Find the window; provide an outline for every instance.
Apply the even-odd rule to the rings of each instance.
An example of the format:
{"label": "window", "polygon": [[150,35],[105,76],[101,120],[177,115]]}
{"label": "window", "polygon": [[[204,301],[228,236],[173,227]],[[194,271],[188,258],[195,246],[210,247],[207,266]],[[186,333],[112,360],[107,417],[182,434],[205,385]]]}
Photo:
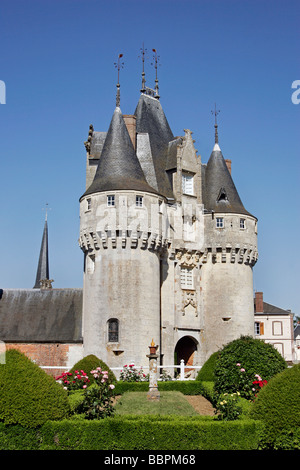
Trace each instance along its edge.
{"label": "window", "polygon": [[88,198],[87,201],[87,210],[91,210],[91,198]]}
{"label": "window", "polygon": [[264,323],[262,322],[255,322],[255,335],[263,335],[264,333]]}
{"label": "window", "polygon": [[280,321],[273,321],[272,324],[273,335],[281,335],[283,334],[282,327],[282,322]]}
{"label": "window", "polygon": [[245,220],[246,219],[242,218],[240,220],[240,229],[245,229]]}
{"label": "window", "polygon": [[182,192],[185,194],[189,195],[193,195],[194,194],[193,189],[193,175],[185,173],[182,173]]}
{"label": "window", "polygon": [[216,220],[216,227],[219,228],[224,228],[224,218],[222,217],[217,217]]}
{"label": "window", "polygon": [[193,275],[193,269],[191,268],[181,268],[181,288],[184,289],[192,289],[194,288]]}
{"label": "window", "polygon": [[227,193],[226,192],[225,188],[221,188],[217,201],[217,202],[224,201],[228,201]]}
{"label": "window", "polygon": [[107,198],[107,206],[109,206],[110,207],[115,206],[115,195],[108,195]]}
{"label": "window", "polygon": [[108,322],[108,342],[118,342],[119,340],[119,321],[116,319],[110,319]]}
{"label": "window", "polygon": [[141,196],[136,196],[136,206],[139,207],[143,207],[143,197]]}

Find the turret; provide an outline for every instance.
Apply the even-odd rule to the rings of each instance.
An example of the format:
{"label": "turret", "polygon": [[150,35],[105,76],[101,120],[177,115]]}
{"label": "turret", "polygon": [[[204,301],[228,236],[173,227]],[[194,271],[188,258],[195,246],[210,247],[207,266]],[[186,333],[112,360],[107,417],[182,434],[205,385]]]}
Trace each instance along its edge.
{"label": "turret", "polygon": [[128,362],[133,361],[138,365],[143,365],[148,351],[149,338],[154,337],[159,345],[160,331],[160,253],[165,244],[164,215],[165,198],[147,182],[124,121],[121,109],[117,106],[113,114],[93,181],[80,199],[80,245],[85,254],[83,302],[84,355],[94,354],[106,362],[112,367],[121,367]]}
{"label": "turret", "polygon": [[252,269],[257,260],[257,219],[245,209],[234,183],[229,169],[224,158],[217,139],[217,127],[216,129],[216,141],[207,165],[203,167],[204,179],[203,177],[204,226],[205,240],[202,261],[201,288],[203,292],[205,347],[207,356],[230,341],[241,335],[254,335],[253,284],[253,278]]}

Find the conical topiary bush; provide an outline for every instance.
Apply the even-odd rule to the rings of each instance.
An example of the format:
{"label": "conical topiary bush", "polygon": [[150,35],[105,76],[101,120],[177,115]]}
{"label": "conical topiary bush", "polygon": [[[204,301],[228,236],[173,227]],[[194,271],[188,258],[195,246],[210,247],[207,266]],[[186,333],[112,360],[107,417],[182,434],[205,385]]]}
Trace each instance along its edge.
{"label": "conical topiary bush", "polygon": [[6,352],[5,357],[5,363],[0,365],[0,420],[7,424],[19,424],[25,427],[34,428],[40,426],[49,420],[58,420],[67,417],[70,411],[67,393],[56,382],[54,378],[46,374],[39,366],[34,363],[26,356],[17,350],[11,349]]}

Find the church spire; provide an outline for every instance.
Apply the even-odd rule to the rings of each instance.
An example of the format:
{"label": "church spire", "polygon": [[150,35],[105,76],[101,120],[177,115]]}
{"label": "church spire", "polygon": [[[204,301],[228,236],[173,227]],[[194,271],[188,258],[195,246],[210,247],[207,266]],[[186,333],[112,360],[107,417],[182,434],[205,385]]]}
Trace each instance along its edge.
{"label": "church spire", "polygon": [[49,270],[48,247],[48,234],[47,211],[47,207],[46,212],[45,221],[42,240],[41,245],[38,265],[35,284],[33,288],[51,287],[51,282],[49,278]]}

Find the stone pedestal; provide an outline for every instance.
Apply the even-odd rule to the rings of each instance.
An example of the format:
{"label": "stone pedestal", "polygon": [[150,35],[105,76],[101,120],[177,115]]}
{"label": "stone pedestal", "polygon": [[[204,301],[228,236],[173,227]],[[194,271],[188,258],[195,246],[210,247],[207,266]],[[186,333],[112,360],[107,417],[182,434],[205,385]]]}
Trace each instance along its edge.
{"label": "stone pedestal", "polygon": [[152,341],[150,348],[150,354],[146,356],[149,358],[149,390],[147,394],[147,399],[150,400],[159,400],[160,398],[160,394],[158,390],[158,375],[157,360],[158,356],[157,351],[158,346],[155,346],[153,340]]}

